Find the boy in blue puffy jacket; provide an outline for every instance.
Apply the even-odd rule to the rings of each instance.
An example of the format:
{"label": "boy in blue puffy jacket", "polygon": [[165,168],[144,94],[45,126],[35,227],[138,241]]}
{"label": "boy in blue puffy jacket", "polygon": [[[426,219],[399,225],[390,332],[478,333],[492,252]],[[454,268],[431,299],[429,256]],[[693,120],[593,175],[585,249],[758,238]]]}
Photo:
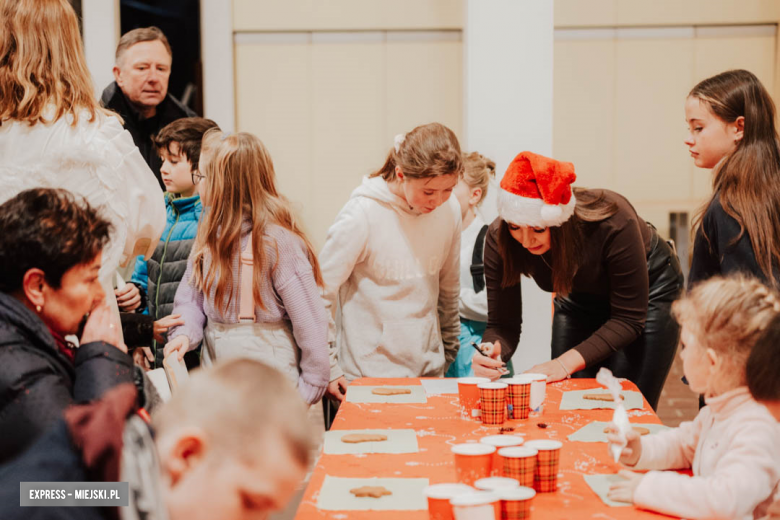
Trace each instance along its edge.
{"label": "boy in blue puffy jacket", "polygon": [[[131,281],[123,290],[117,292],[117,302],[122,311],[148,314],[154,322],[154,338],[151,342],[151,351],[146,351],[147,360],[157,369],[162,365],[165,334],[170,327],[183,323],[180,316],[171,316],[176,290],[183,276],[190,251],[196,237],[202,206],[198,190],[198,182],[202,177],[198,169],[203,135],[211,128],[218,128],[217,124],[210,120],[196,117],[179,119],[163,128],[154,140],[162,160],[161,176],[166,188],[166,202],[167,222],[160,241],[148,262],[139,255]],[[185,355],[185,362],[190,369],[198,365],[200,352],[199,348]]]}

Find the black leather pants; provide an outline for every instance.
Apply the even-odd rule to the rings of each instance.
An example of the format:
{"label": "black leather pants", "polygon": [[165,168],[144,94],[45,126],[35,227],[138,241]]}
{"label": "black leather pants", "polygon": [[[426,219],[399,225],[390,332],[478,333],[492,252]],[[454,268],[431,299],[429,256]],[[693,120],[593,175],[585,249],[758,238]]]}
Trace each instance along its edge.
{"label": "black leather pants", "polygon": [[[649,282],[649,301],[647,319],[643,333],[633,342],[596,365],[590,366],[572,375],[578,378],[593,378],[602,366],[609,368],[616,376],[626,378],[636,384],[652,407],[656,409],[662,389],[676,353],[679,337],[679,326],[671,315],[671,304],[682,293],[684,281],[678,258],[667,242],[654,235],[652,248],[648,258]],[[552,337],[552,353],[553,359],[574,347],[589,337],[608,320],[610,315],[609,302],[602,298],[573,293],[566,297],[555,297]]]}

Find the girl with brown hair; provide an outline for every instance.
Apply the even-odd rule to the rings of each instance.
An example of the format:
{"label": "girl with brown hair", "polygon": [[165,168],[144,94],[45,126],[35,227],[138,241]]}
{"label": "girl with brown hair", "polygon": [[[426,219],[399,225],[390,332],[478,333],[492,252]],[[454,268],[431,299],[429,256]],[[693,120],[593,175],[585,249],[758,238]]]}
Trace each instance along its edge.
{"label": "girl with brown hair", "polygon": [[225,134],[213,128],[204,135],[199,168],[205,178],[198,184],[202,202],[206,207],[184,275],[177,290],[172,313],[181,315],[185,324],[170,330],[164,352],[165,357],[175,353],[180,358],[203,342],[202,354],[205,365],[224,358],[249,357],[273,366],[287,375],[307,405],[319,401],[327,388],[329,371],[327,340],[328,319],[319,296],[322,276],[313,247],[298,224],[289,202],[276,190],[276,176],[270,155],[259,138],[249,133]]}
{"label": "girl with brown hair", "polygon": [[780,286],[780,147],[775,122],[775,106],[770,96],[756,76],[745,70],[731,70],[701,81],[692,89],[686,101],[685,110],[690,133],[686,141],[697,168],[713,168],[713,194],[695,219],[695,238],[689,280],[689,287],[712,276],[738,272],[749,274],[775,287]]}
{"label": "girl with brown hair", "polygon": [[653,227],[640,218],[625,198],[611,191],[571,189],[576,178],[573,165],[524,151],[514,159],[502,180],[498,200],[499,217],[490,225],[485,246],[485,268],[488,293],[488,324],[483,341],[493,344],[489,356],[475,355],[473,362],[475,375],[498,378],[501,360],[509,360],[517,348],[522,322],[521,276],[530,276],[544,291],[555,292],[552,337],[552,360],[535,367],[530,371],[546,374],[550,382],[572,377],[594,377],[600,366],[608,366],[618,377],[624,377],[636,383],[650,404],[655,407],[675,354],[679,329],[670,315],[671,304],[679,296],[683,281],[678,259],[668,244],[658,237]]}
{"label": "girl with brown hair", "polygon": [[[443,377],[447,365],[453,362],[459,347],[458,294],[461,216],[457,201],[451,195],[463,171],[461,151],[455,134],[443,125],[431,122],[396,138],[395,145],[378,171],[365,178],[336,218],[320,255],[325,285],[323,298],[333,320],[329,339],[332,349],[329,396],[340,401],[344,398],[348,381],[360,377]],[[336,324],[338,306],[342,312]]]}

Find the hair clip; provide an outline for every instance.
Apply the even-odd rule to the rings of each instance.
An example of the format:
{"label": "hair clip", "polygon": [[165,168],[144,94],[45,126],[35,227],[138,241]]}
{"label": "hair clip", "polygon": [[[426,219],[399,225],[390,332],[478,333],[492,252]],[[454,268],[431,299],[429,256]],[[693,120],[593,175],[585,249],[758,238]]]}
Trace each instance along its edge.
{"label": "hair clip", "polygon": [[227,138],[233,134],[230,132],[223,132],[221,137],[221,141],[223,141]]}
{"label": "hair clip", "polygon": [[405,139],[406,135],[407,134],[397,134],[394,139],[394,148],[396,153],[400,153],[400,148]]}

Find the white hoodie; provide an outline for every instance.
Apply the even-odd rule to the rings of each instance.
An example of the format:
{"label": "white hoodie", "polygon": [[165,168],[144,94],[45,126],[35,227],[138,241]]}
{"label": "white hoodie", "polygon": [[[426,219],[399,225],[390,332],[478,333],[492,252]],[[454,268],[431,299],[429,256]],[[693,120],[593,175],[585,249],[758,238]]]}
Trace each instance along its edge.
{"label": "white hoodie", "polygon": [[[331,381],[343,375],[349,380],[361,377],[440,377],[455,358],[459,347],[458,336],[460,330],[458,312],[461,215],[457,200],[453,197],[431,213],[423,214],[410,210],[408,204],[389,190],[387,182],[380,177],[364,178],[329,230],[325,245],[319,256],[325,284],[323,299],[331,317],[329,340],[331,347]],[[341,311],[338,332],[335,322],[336,309],[340,305]]]}

